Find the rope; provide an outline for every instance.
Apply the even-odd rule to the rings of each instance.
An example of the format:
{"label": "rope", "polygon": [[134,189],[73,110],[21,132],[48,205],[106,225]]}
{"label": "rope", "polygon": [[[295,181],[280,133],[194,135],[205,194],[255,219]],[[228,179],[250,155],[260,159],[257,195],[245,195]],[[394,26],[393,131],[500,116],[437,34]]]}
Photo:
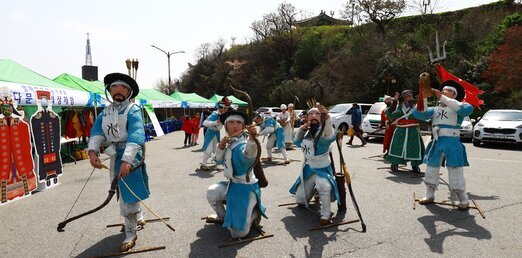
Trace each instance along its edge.
{"label": "rope", "polygon": [[147,206],[145,202],[134,193],[124,180],[125,179],[121,178],[120,179],[123,183],[125,186],[134,197],[140,201],[140,203],[144,205],[147,209],[149,211],[153,214],[160,220],[168,227],[173,231],[175,231],[175,229],[165,221],[162,217],[155,213],[152,209]]}

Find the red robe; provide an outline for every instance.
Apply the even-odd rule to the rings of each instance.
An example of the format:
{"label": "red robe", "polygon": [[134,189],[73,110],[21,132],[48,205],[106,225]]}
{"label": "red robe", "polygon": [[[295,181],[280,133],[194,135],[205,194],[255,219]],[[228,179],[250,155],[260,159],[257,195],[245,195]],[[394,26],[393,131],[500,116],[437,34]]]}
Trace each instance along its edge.
{"label": "red robe", "polygon": [[36,179],[33,160],[31,153],[31,147],[29,131],[29,125],[19,118],[5,117],[0,120],[0,186],[1,192],[0,201],[4,203],[15,198],[30,194],[36,187]]}
{"label": "red robe", "polygon": [[382,111],[381,116],[381,123],[384,123],[385,125],[385,134],[383,142],[383,153],[387,153],[389,149],[393,135],[394,131],[395,131],[396,125],[392,125],[393,120],[389,120],[386,115],[385,113],[386,109]]}

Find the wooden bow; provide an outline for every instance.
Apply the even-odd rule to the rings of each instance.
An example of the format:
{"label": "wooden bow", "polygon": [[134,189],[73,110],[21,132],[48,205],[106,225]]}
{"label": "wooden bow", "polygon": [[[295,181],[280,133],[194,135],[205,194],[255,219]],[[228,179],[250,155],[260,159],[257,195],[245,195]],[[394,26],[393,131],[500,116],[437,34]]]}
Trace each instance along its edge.
{"label": "wooden bow", "polygon": [[[71,222],[98,211],[105,207],[110,201],[113,197],[116,192],[118,184],[118,175],[112,180],[110,188],[108,192],[108,196],[102,204],[95,208],[75,216],[68,219],[67,218],[70,212],[71,212],[83,191],[91,176],[94,169],[93,170],[90,175],[75,201],[72,206],[64,221],[60,222],[57,227],[57,232],[63,232],[66,225]],[[130,171],[132,172],[138,169],[144,165],[145,155],[145,145],[142,145],[143,152],[142,156],[142,160],[138,163],[139,164]]]}

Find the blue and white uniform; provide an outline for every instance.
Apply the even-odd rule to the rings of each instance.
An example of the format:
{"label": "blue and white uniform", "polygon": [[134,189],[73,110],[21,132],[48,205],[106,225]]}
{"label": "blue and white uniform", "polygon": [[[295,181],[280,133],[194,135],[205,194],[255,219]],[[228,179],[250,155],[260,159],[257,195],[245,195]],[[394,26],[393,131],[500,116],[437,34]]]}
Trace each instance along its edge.
{"label": "blue and white uniform", "polygon": [[216,146],[220,140],[220,131],[223,126],[220,122],[219,119],[221,113],[217,110],[212,112],[212,114],[203,122],[203,126],[207,128],[206,132],[204,136],[204,143],[202,147],[204,151],[203,159],[201,165],[206,166],[209,158],[216,152]]}
{"label": "blue and white uniform", "polygon": [[[226,148],[222,150],[218,147],[216,151],[216,162],[224,166],[224,175],[227,181],[221,181],[210,186],[207,191],[207,199],[212,208],[216,211],[217,217],[224,220],[223,226],[230,230],[232,238],[239,238],[248,235],[251,226],[254,220],[259,219],[263,215],[266,219],[265,209],[261,202],[261,193],[258,181],[253,172],[253,169],[248,170],[254,163],[257,153],[257,148],[255,142],[247,139],[249,135],[245,134],[241,136],[231,140]],[[223,203],[226,200],[226,211]]]}
{"label": "blue and white uniform", "polygon": [[439,182],[439,170],[444,161],[449,173],[449,185],[453,201],[457,196],[462,204],[468,204],[468,200],[466,192],[466,185],[463,173],[463,166],[469,166],[465,147],[460,140],[460,126],[464,118],[473,113],[473,106],[469,104],[441,95],[440,102],[442,105],[430,108],[425,108],[425,112],[416,111],[412,112],[416,119],[423,120],[431,120],[433,130],[433,140],[427,145],[424,161],[427,165],[424,181],[427,187],[427,192],[426,197],[434,199],[434,194]]}
{"label": "blue and white uniform", "polygon": [[[331,202],[340,200],[338,191],[329,155],[331,147],[330,144],[336,140],[336,135],[334,132],[332,122],[329,117],[325,122],[323,133],[317,142],[316,146],[314,146],[314,135],[309,131],[304,131],[299,128],[295,130],[294,144],[302,149],[304,156],[303,166],[299,176],[294,184],[289,191],[295,195],[296,201],[298,203],[307,205],[308,202],[313,196],[316,189],[321,199],[321,219],[330,220],[331,210]],[[304,179],[304,184],[301,183]]]}
{"label": "blue and white uniform", "polygon": [[274,146],[280,150],[285,160],[288,160],[288,158],[285,146],[285,141],[284,130],[281,126],[275,119],[270,116],[265,116],[260,124],[259,123],[260,129],[259,135],[268,135],[268,138],[266,146],[267,154],[268,158],[272,158],[272,149]]}
{"label": "blue and white uniform", "polygon": [[[127,100],[119,104],[113,103],[105,108],[96,119],[91,130],[91,135],[88,146],[88,151],[99,152],[101,146],[107,147],[104,153],[111,156],[110,165],[111,172],[110,177],[111,183],[114,178],[118,176],[120,167],[123,161],[136,165],[142,158],[142,147],[145,143],[145,135],[142,117],[140,108]],[[131,193],[120,179],[118,185],[119,193],[121,198],[120,202],[120,214],[125,217],[126,225],[143,219],[139,200]],[[148,176],[144,165],[123,178],[132,191],[142,200],[149,198]]]}

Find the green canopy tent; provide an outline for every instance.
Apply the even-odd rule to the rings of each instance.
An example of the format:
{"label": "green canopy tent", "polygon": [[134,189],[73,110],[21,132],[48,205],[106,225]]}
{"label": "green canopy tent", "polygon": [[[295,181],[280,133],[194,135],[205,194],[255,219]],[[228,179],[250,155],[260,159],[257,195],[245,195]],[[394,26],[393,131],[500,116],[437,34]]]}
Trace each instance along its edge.
{"label": "green canopy tent", "polygon": [[[245,107],[248,106],[248,103],[239,99],[232,95],[227,96],[227,98],[232,102],[230,103],[235,104],[241,107]],[[219,102],[223,97],[222,95],[215,94],[209,99],[215,103]]]}
{"label": "green canopy tent", "polygon": [[173,92],[170,96],[182,102],[185,102],[188,107],[193,108],[203,108],[207,107],[211,108],[215,107],[215,103],[214,102],[199,95],[195,93],[184,93],[177,91]]}
{"label": "green canopy tent", "polygon": [[102,82],[96,81],[88,81],[78,77],[72,75],[70,74],[64,73],[52,80],[74,89],[86,91],[101,95],[102,97],[104,94],[104,86]]}
{"label": "green canopy tent", "polygon": [[152,104],[155,108],[167,108],[180,107],[181,105],[181,101],[177,99],[167,95],[161,92],[154,89],[153,89],[144,88],[140,89],[140,94],[144,94],[142,95],[148,99],[148,101],[147,102]]}
{"label": "green canopy tent", "polygon": [[0,59],[0,89],[5,88],[11,93],[16,104],[22,106],[26,106],[25,114],[29,116],[36,111],[36,91],[43,90],[51,92],[51,102],[53,105],[53,110],[58,113],[61,111],[61,107],[78,107],[93,106],[94,94],[84,91],[76,90],[56,82],[21,65],[11,60],[5,59]]}

